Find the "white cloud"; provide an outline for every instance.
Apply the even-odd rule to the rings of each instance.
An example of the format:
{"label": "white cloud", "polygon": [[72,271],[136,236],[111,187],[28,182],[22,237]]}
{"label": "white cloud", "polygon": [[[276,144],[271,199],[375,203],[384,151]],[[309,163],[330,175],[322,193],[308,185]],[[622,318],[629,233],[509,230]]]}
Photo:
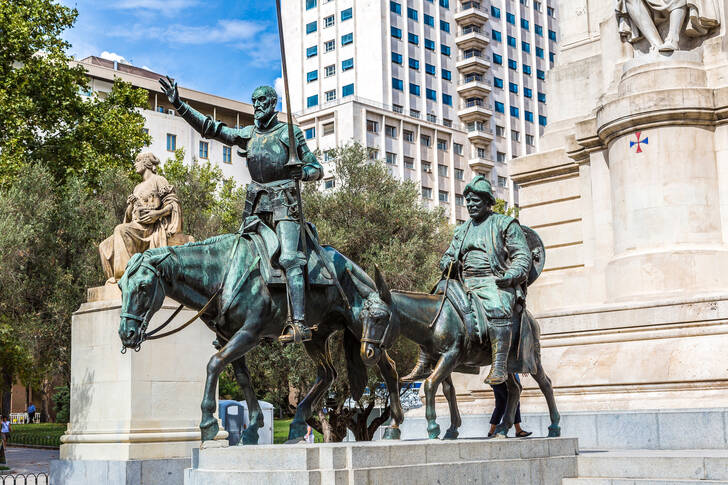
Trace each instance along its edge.
{"label": "white cloud", "polygon": [[274,87],[278,95],[279,99],[279,100],[283,100],[285,95],[284,83],[282,77],[277,77],[274,83]]}
{"label": "white cloud", "polygon": [[200,2],[197,0],[116,0],[118,1],[108,3],[109,8],[120,9],[124,10],[129,9],[136,9],[157,10],[163,12],[176,13],[180,9],[197,5]]}
{"label": "white cloud", "polygon": [[126,38],[134,38],[145,37],[171,43],[190,45],[220,44],[227,43],[251,43],[254,47],[263,41],[266,36],[261,34],[265,29],[265,25],[245,20],[221,20],[214,26],[192,26],[176,24],[165,27],[155,27],[136,25],[132,28],[118,29],[111,35]]}
{"label": "white cloud", "polygon": [[103,59],[114,61],[119,63],[131,65],[132,64],[128,61],[122,56],[112,52],[104,51],[103,51],[100,56]]}

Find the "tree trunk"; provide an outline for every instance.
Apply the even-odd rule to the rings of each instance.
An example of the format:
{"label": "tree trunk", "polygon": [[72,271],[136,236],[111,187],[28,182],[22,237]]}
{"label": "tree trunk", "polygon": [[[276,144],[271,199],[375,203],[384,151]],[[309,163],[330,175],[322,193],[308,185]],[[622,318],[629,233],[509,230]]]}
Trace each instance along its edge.
{"label": "tree trunk", "polygon": [[2,397],[0,404],[0,415],[9,416],[11,409],[11,396],[13,380],[13,376],[9,373],[3,371],[0,375],[0,390]]}

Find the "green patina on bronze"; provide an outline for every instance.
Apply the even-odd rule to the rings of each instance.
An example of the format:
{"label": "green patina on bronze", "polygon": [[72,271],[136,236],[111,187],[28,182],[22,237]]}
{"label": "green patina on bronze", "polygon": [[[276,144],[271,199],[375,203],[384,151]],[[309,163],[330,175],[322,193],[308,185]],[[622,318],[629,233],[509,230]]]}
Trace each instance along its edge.
{"label": "green patina on bronze", "polygon": [[529,373],[534,377],[547,400],[551,421],[549,436],[560,436],[559,417],[550,381],[541,364],[538,323],[525,308],[527,285],[534,281],[543,266],[543,246],[535,232],[520,225],[514,218],[490,212],[494,200],[489,182],[479,175],[466,187],[465,195],[471,219],[457,228],[452,242],[440,263],[445,275],[433,295],[390,291],[382,275],[377,270],[376,280],[377,290],[369,293],[360,316],[362,320],[361,356],[366,366],[380,362],[381,352],[387,349],[400,334],[418,344],[422,350],[417,366],[404,380],[425,379],[426,414],[429,438],[439,438],[440,428],[436,423],[435,394],[441,382],[451,415],[451,426],[445,435],[446,439],[456,439],[461,421],[456,401],[456,395],[450,375],[453,371],[477,373],[479,366],[492,365],[486,382],[495,384],[506,382],[509,394],[505,418],[495,431],[497,435],[504,436],[513,424],[522,386],[515,378],[515,373]]}

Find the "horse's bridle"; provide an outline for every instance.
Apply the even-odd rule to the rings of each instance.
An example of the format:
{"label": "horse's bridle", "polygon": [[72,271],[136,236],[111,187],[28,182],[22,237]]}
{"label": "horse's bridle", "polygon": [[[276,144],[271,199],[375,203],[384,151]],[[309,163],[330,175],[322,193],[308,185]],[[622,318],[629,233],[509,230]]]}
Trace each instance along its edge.
{"label": "horse's bridle", "polygon": [[[392,324],[393,319],[396,318],[391,310],[389,312],[389,317],[387,321],[387,324],[380,338],[379,339],[366,337],[364,335],[360,340],[360,342],[374,345],[381,350],[382,349],[387,350],[389,346],[387,341],[390,331]],[[369,309],[364,309],[367,311]]]}

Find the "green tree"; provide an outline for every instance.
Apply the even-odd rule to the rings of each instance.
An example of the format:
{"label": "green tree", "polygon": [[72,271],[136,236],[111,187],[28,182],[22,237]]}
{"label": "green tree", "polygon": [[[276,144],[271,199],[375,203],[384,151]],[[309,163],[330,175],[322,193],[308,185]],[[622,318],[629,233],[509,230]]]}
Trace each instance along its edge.
{"label": "green tree", "polygon": [[0,2],[0,122],[0,187],[7,187],[17,177],[22,175],[28,165],[43,164],[49,168],[56,183],[62,183],[70,175],[80,175],[93,182],[107,166],[129,168],[134,156],[150,139],[142,130],[144,119],[135,109],[148,106],[147,92],[117,80],[111,92],[103,98],[81,96],[88,91],[88,79],[83,67],[75,64],[66,52],[70,45],[60,37],[62,32],[73,25],[77,16],[77,11],[50,0],[15,0]]}

